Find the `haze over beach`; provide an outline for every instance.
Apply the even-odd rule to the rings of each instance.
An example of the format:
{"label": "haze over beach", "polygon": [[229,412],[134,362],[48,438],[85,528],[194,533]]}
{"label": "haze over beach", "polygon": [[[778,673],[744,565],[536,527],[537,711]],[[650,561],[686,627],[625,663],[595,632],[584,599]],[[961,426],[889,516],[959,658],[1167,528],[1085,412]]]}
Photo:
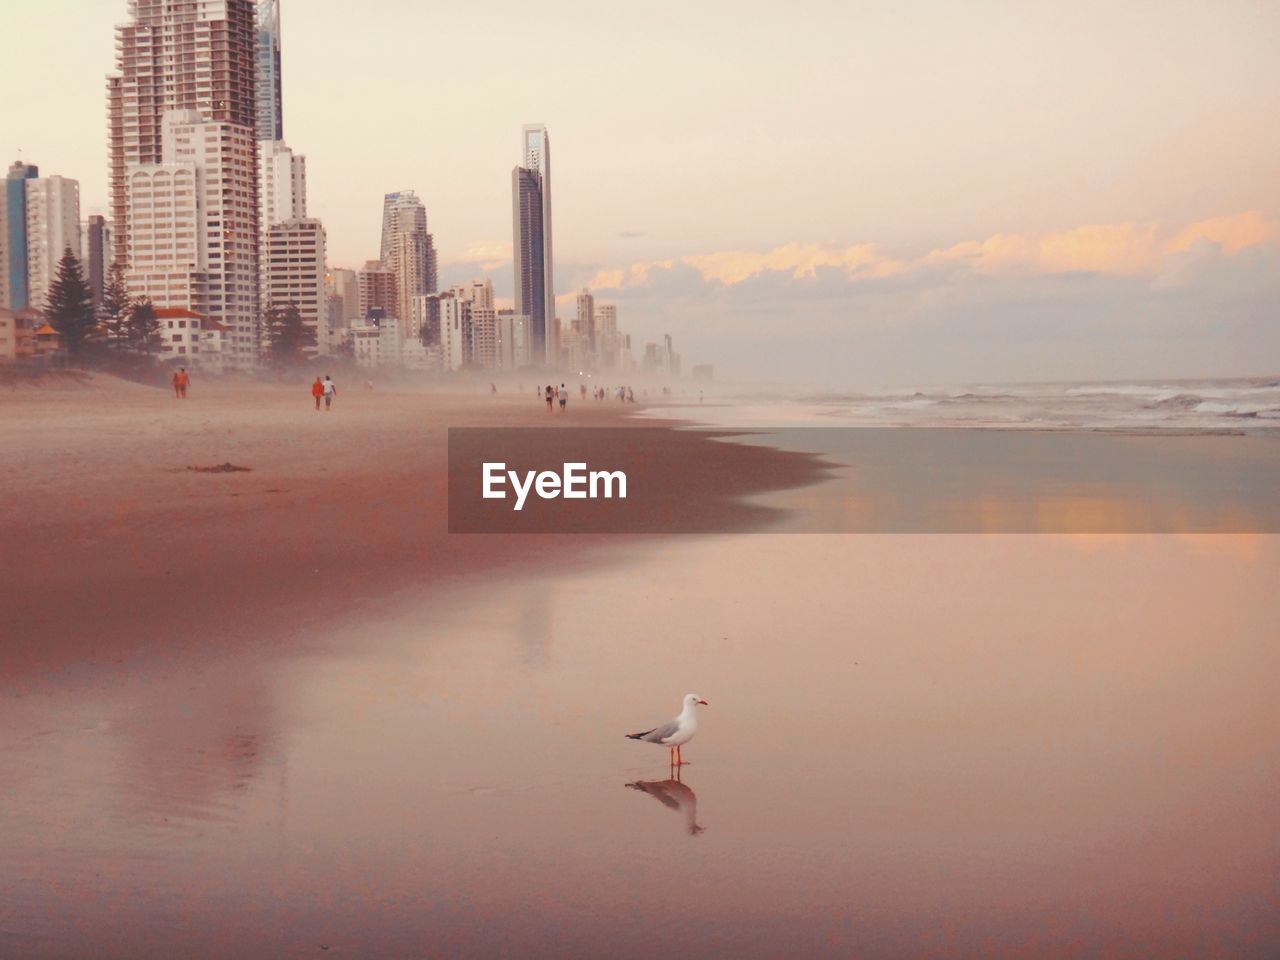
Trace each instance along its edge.
{"label": "haze over beach", "polygon": [[827,2],[765,9],[718,1],[625,6],[255,0],[56,0],[6,9],[0,211],[0,960],[583,957],[1275,960],[1280,946],[1280,245],[1279,6],[1273,3]]}
{"label": "haze over beach", "polygon": [[[1274,307],[1280,300],[1280,138],[1273,117],[1280,72],[1272,41],[1280,30],[1280,8],[1260,0],[1159,4],[978,2],[826,3],[745,11],[734,3],[649,4],[600,16],[590,4],[557,3],[534,15],[526,6],[378,3],[359,12],[336,0],[283,5],[285,128],[290,145],[308,156],[308,205],[327,227],[331,264],[355,268],[377,252],[382,194],[415,187],[428,209],[445,285],[487,275],[500,299],[512,297],[509,175],[520,124],[544,120],[555,136],[557,294],[566,320],[582,286],[615,303],[641,343],[671,333],[695,362],[715,362],[728,377],[840,389],[878,385],[1268,375],[1280,350]],[[0,153],[82,181],[84,211],[108,212],[101,80],[113,67],[110,31],[124,18],[125,2],[61,0],[7,10],[7,33],[18,37],[2,70],[17,84],[53,63],[75,64],[37,97],[14,98],[7,106]]]}

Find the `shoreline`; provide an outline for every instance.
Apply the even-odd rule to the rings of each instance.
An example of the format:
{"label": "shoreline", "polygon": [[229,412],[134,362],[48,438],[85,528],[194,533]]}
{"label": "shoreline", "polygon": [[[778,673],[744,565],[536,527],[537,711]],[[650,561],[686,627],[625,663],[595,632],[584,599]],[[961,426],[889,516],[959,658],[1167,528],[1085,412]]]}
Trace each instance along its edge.
{"label": "shoreline", "polygon": [[[767,522],[780,511],[746,503],[746,496],[804,485],[823,473],[815,458],[757,445],[727,443],[602,402],[571,399],[568,414],[548,413],[530,397],[352,390],[340,394],[333,413],[315,413],[303,392],[281,387],[202,387],[182,402],[152,388],[95,377],[90,386],[48,396],[30,392],[0,408],[0,443],[24,454],[0,467],[0,538],[8,545],[0,564],[6,619],[0,673],[10,683],[83,665],[265,642],[290,643],[316,624],[419,583],[426,592],[489,574],[576,562],[618,538],[604,534],[450,535],[447,523],[447,427],[661,427],[670,457],[678,457],[701,479],[687,495],[711,532],[727,532]],[[244,472],[213,473],[196,469],[225,464],[249,468]]]}

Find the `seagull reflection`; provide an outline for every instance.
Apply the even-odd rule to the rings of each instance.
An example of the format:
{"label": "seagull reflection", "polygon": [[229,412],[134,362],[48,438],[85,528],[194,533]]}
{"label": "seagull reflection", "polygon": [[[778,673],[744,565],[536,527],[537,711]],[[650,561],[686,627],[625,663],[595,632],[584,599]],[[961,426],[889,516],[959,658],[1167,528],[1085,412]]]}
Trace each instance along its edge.
{"label": "seagull reflection", "polygon": [[638,781],[627,783],[626,787],[640,791],[653,797],[672,810],[683,813],[687,832],[691,835],[695,836],[703,832],[705,828],[697,823],[697,795],[691,788],[681,782],[678,771],[675,778],[666,780]]}

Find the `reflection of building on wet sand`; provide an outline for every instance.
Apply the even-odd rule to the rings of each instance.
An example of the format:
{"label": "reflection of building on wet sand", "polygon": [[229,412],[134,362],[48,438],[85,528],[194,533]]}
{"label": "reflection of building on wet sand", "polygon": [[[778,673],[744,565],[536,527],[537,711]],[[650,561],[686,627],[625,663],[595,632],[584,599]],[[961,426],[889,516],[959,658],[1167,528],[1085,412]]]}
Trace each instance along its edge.
{"label": "reflection of building on wet sand", "polygon": [[121,780],[131,799],[146,817],[206,821],[235,820],[245,797],[261,777],[272,736],[274,709],[269,681],[252,669],[206,674],[201,685],[167,684],[162,694],[142,700],[143,708],[119,728],[123,742]]}
{"label": "reflection of building on wet sand", "polygon": [[680,781],[678,770],[675,778],[659,781],[638,781],[627,783],[626,787],[648,794],[669,808],[683,814],[687,830],[690,835],[698,835],[706,829],[697,823],[697,795],[691,788]]}

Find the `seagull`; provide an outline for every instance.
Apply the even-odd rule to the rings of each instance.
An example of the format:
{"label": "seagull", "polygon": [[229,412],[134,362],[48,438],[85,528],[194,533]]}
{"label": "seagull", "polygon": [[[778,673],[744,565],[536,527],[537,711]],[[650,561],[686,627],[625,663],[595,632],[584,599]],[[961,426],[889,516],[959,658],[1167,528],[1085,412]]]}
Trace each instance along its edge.
{"label": "seagull", "polygon": [[671,767],[685,765],[680,752],[682,745],[690,741],[697,731],[698,723],[696,705],[707,705],[707,701],[694,694],[687,694],[683,699],[683,707],[681,713],[670,721],[647,731],[626,735],[630,739],[669,746],[669,758]]}

